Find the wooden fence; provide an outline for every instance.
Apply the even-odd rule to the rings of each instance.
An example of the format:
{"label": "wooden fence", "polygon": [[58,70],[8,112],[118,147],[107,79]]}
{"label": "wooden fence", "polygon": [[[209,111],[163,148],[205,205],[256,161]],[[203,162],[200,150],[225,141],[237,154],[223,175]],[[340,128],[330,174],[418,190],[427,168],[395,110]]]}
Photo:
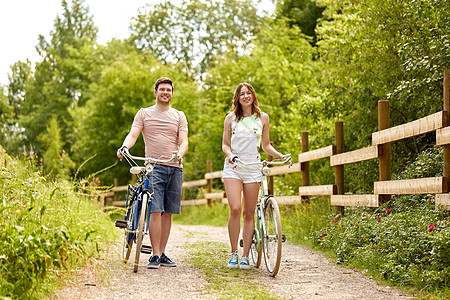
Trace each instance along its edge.
{"label": "wooden fence", "polygon": [[[450,176],[450,128],[448,120],[450,120],[450,69],[445,69],[444,74],[443,90],[444,88],[443,110],[417,120],[394,127],[390,127],[390,109],[388,100],[379,100],[378,105],[378,125],[379,131],[372,133],[372,146],[344,153],[344,125],[342,121],[335,121],[335,144],[313,150],[309,150],[308,131],[301,131],[301,152],[298,156],[298,161],[291,166],[282,166],[272,167],[269,179],[269,186],[273,184],[272,176],[298,172],[302,172],[302,184],[299,188],[297,196],[276,196],[278,204],[292,204],[308,201],[310,196],[330,196],[331,205],[335,206],[337,211],[343,213],[344,206],[356,206],[377,207],[390,199],[392,194],[435,194],[436,209],[440,204],[450,210],[449,180]],[[443,177],[437,177],[403,180],[391,180],[391,168],[390,143],[424,134],[435,132],[436,136],[436,145],[444,147],[443,162]],[[374,182],[374,194],[354,195],[345,194],[344,165],[378,158],[379,166],[379,181]],[[183,183],[183,193],[185,188],[198,187],[206,188],[203,199],[182,200],[182,205],[196,205],[210,203],[215,199],[227,204],[225,192],[213,192],[213,179],[222,178],[222,171],[212,171],[212,162],[207,160],[207,171],[202,179]],[[335,169],[335,180],[334,184],[310,186],[309,181],[310,175],[309,162],[319,159],[329,159],[330,166]],[[114,196],[117,201],[118,192],[126,190],[127,186],[117,187],[112,188],[112,192],[103,196]],[[124,202],[113,201],[111,205],[123,205]]]}

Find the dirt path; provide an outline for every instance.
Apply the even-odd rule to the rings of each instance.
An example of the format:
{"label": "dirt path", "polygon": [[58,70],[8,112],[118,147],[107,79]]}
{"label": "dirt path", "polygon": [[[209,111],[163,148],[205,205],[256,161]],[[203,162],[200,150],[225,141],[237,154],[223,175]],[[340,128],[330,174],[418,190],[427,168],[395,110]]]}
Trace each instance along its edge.
{"label": "dirt path", "polygon": [[[138,273],[133,273],[131,263],[124,267],[119,262],[118,248],[109,254],[111,259],[111,266],[114,270],[108,285],[104,283],[92,272],[81,270],[75,280],[59,291],[52,299],[152,299],[214,299],[215,296],[205,293],[206,281],[202,276],[201,270],[196,269],[188,263],[189,258],[184,246],[188,243],[199,243],[207,241],[216,241],[228,244],[228,237],[226,228],[203,226],[174,225],[166,254],[179,264],[174,268],[161,268],[157,270],[150,270],[146,268],[149,255],[142,254]],[[380,285],[361,274],[352,270],[340,267],[330,262],[321,255],[303,247],[284,243],[283,248],[283,257],[280,272],[275,278],[269,276],[264,265],[258,269],[253,269],[249,271],[254,273],[255,281],[269,288],[272,295],[284,299],[337,299],[341,300],[350,299],[413,299],[412,296],[403,294],[395,289]]]}

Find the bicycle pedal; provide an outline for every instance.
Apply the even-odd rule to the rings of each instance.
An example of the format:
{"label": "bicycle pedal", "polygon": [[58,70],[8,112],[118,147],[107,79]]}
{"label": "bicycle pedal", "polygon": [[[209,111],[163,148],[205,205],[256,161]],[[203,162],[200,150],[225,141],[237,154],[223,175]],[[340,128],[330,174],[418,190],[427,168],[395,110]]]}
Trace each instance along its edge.
{"label": "bicycle pedal", "polygon": [[115,222],[115,227],[122,228],[126,228],[127,226],[127,222],[128,221],[124,220],[117,219]]}
{"label": "bicycle pedal", "polygon": [[243,239],[240,239],[239,243],[240,247],[243,247]]}
{"label": "bicycle pedal", "polygon": [[282,242],[286,242],[286,237],[283,233],[282,236]]}
{"label": "bicycle pedal", "polygon": [[148,245],[141,245],[141,251],[140,251],[141,253],[152,254],[152,246]]}

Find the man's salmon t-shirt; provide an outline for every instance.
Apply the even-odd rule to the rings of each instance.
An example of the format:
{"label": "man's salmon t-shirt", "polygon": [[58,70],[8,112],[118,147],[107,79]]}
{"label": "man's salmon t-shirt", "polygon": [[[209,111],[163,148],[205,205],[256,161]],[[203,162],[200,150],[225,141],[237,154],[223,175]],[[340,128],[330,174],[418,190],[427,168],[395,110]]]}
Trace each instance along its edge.
{"label": "man's salmon t-shirt", "polygon": [[[145,108],[141,108],[135,116],[132,126],[139,128],[142,132],[145,145],[145,156],[148,157],[160,159],[168,159],[172,156],[172,151],[177,151],[179,144],[178,136],[180,131],[188,131],[188,126],[186,117],[184,113],[174,108],[171,108],[166,111],[160,111],[154,106]],[[168,163],[164,163],[164,165],[180,167],[177,161],[172,161]]]}

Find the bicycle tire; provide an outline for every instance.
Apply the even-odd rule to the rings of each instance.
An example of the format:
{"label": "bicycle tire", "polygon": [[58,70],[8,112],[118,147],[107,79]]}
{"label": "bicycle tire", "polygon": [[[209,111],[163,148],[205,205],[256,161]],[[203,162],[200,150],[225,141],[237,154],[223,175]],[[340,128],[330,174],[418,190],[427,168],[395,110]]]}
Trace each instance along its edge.
{"label": "bicycle tire", "polygon": [[146,216],[147,211],[148,195],[145,193],[143,193],[140,213],[136,241],[135,258],[134,269],[133,269],[135,273],[138,271],[139,261],[142,243],[143,239]]}
{"label": "bicycle tire", "polygon": [[281,264],[282,240],[281,221],[279,208],[276,199],[272,197],[270,197],[265,201],[264,214],[265,233],[263,236],[263,252],[267,269],[273,278],[278,272]]}
{"label": "bicycle tire", "polygon": [[262,247],[260,243],[259,248],[259,252],[257,249],[256,242],[259,238],[256,230],[255,230],[253,235],[253,239],[252,244],[250,250],[250,252],[252,259],[253,262],[257,268],[260,266],[262,258]]}
{"label": "bicycle tire", "polygon": [[122,254],[122,258],[124,263],[127,263],[129,259],[131,253],[134,240],[133,217],[134,219],[135,210],[135,206],[133,201],[127,208],[127,213],[126,217],[127,227],[123,230],[125,231],[124,236],[124,240]]}

